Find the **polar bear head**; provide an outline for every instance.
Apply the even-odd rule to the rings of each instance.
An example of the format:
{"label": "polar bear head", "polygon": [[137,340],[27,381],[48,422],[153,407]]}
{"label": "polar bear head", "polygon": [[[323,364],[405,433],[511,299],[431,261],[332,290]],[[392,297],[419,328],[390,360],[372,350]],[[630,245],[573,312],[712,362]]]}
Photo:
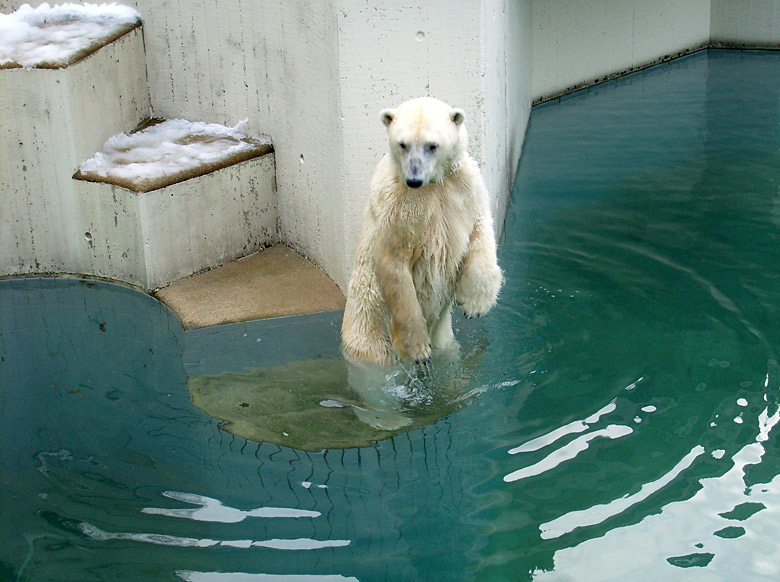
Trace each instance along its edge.
{"label": "polar bear head", "polygon": [[446,176],[452,173],[467,147],[467,136],[464,123],[464,112],[436,99],[426,97],[410,100],[394,109],[385,109],[380,112],[380,118],[387,129],[390,155],[406,185],[411,188],[419,188],[434,182],[442,182]]}

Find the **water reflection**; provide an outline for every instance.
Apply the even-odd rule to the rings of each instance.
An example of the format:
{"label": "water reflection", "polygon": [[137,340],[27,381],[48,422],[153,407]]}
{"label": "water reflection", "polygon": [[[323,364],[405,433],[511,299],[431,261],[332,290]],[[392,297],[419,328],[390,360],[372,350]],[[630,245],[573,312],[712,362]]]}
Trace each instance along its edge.
{"label": "water reflection", "polygon": [[338,575],[287,575],[236,573],[179,571],[175,573],[183,580],[187,582],[359,582],[357,578]]}
{"label": "water reflection", "polygon": [[655,481],[643,484],[638,492],[607,503],[568,513],[554,520],[540,525],[542,539],[548,539],[560,537],[573,531],[577,528],[600,524],[608,519],[624,512],[643,501],[670,483],[693,464],[697,457],[704,453],[704,448],[698,444],[687,454],[668,472]]}
{"label": "water reflection", "polygon": [[98,541],[121,540],[177,547],[193,547],[206,548],[219,546],[224,547],[245,549],[252,548],[266,548],[278,550],[315,550],[325,548],[342,547],[350,545],[350,540],[317,540],[301,538],[293,539],[247,540],[218,540],[203,538],[190,538],[172,535],[145,533],[106,532],[91,524],[83,522],[78,526],[79,531],[90,539]]}
{"label": "water reflection", "polygon": [[225,523],[237,523],[249,517],[268,518],[301,518],[306,517],[315,518],[320,516],[320,512],[287,508],[263,507],[251,510],[241,510],[224,505],[219,500],[195,494],[172,491],[166,491],[162,494],[168,498],[200,506],[193,509],[175,509],[148,507],[142,509],[142,512],[148,514],[190,519],[198,521],[205,521]]}
{"label": "water reflection", "polygon": [[577,420],[555,429],[544,435],[530,440],[523,444],[508,450],[509,454],[515,454],[525,452],[533,452],[554,443],[563,437],[572,434],[580,433],[586,431],[590,426],[598,421],[603,416],[615,411],[617,407],[614,400],[607,405],[592,415],[583,420]]}
{"label": "water reflection", "polygon": [[[776,580],[780,573],[780,566],[776,559],[776,526],[780,511],[780,476],[775,474],[767,483],[751,483],[747,476],[749,469],[760,465],[766,454],[771,432],[780,420],[777,398],[780,386],[770,380],[777,364],[770,360],[763,398],[765,405],[754,419],[757,432],[753,442],[743,446],[729,459],[730,468],[720,476],[700,479],[698,491],[689,498],[663,505],[656,514],[646,516],[637,524],[607,530],[603,536],[595,537],[556,552],[554,570],[535,572],[534,579],[541,581],[569,579],[563,572],[577,571],[583,573],[583,579],[615,580],[638,579],[636,574],[647,567],[648,579],[675,577],[673,569],[664,574],[658,565],[663,561],[671,568],[714,568],[719,579]],[[600,523],[626,510],[670,484],[707,451],[702,445],[697,445],[667,473],[656,481],[642,485],[640,491],[609,503],[569,513],[540,526],[543,540],[560,537],[581,527]],[[685,580],[711,580],[714,573],[689,571]],[[722,459],[725,450],[717,449],[709,452],[714,459]],[[745,407],[746,403],[737,402],[738,406]],[[671,537],[663,533],[674,532]]]}
{"label": "water reflection", "polygon": [[542,474],[547,471],[556,468],[564,462],[575,458],[581,453],[587,450],[589,441],[598,438],[607,438],[613,440],[629,435],[633,432],[633,428],[622,425],[610,425],[602,429],[599,429],[577,438],[561,448],[556,450],[537,463],[510,473],[504,477],[504,481],[511,482]]}

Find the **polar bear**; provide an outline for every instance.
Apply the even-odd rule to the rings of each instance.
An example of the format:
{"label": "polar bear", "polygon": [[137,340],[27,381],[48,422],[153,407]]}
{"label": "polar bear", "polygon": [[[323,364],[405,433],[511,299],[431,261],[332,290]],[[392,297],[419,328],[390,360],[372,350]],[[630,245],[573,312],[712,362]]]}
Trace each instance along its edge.
{"label": "polar bear", "polygon": [[468,317],[481,316],[495,305],[503,279],[496,257],[496,244],[487,191],[477,163],[466,153],[467,139],[463,111],[436,99],[426,97],[407,101],[395,109],[383,109],[379,116],[387,130],[389,149],[376,168],[358,242],[342,325],[342,350],[347,360],[390,366],[399,359],[410,363],[429,360],[433,349],[444,348],[454,342],[451,324],[451,309],[454,301],[458,302]]}

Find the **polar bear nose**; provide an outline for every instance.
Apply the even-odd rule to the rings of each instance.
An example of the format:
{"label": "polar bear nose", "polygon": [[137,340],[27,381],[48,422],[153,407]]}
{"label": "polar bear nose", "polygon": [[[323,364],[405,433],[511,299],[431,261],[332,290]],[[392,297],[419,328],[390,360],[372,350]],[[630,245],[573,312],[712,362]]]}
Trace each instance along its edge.
{"label": "polar bear nose", "polygon": [[411,188],[418,188],[422,186],[423,182],[421,179],[413,178],[407,178],[406,181],[407,186]]}

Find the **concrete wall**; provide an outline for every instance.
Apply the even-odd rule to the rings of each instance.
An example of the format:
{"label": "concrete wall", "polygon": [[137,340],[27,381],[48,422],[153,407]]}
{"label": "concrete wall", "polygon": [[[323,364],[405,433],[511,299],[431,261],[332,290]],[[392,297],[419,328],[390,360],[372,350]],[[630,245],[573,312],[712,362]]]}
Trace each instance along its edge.
{"label": "concrete wall", "polygon": [[780,48],[780,3],[776,0],[713,0],[711,14],[711,42],[716,43],[722,43],[728,46],[741,46],[767,48]]}
{"label": "concrete wall", "polygon": [[483,174],[491,192],[497,235],[501,230],[509,195],[513,185],[529,118],[532,98],[532,7],[531,1],[509,0],[487,0],[482,23],[484,45],[485,73],[483,79],[484,119],[485,144],[481,161]]}
{"label": "concrete wall", "polygon": [[156,116],[177,117],[232,125],[248,117],[251,130],[271,138],[275,147],[280,238],[313,259],[337,280],[344,278],[343,240],[345,207],[341,121],[339,117],[339,87],[338,46],[335,5],[329,1],[310,2],[306,0],[166,0],[138,0],[134,3],[144,20],[150,93]]}
{"label": "concrete wall", "polygon": [[[138,0],[134,3],[144,19],[151,96],[156,115],[230,124],[248,116],[251,128],[271,138],[276,152],[280,237],[317,263],[344,289],[347,282],[371,174],[386,148],[384,129],[378,120],[378,110],[420,95],[433,95],[467,110],[472,154],[486,164],[485,175],[497,210],[501,214],[513,177],[528,114],[530,67],[517,68],[530,54],[530,2],[518,0],[471,0],[462,2],[394,0],[380,3],[361,0],[337,0],[313,3],[303,0],[210,0],[194,3],[189,0]],[[509,104],[507,97],[517,98],[517,104]]]}
{"label": "concrete wall", "polygon": [[634,70],[690,49],[707,45],[710,37],[710,0],[682,0],[671,2],[664,0],[569,0],[564,2],[533,0],[533,95],[535,100],[543,100],[588,85],[613,73]]}

